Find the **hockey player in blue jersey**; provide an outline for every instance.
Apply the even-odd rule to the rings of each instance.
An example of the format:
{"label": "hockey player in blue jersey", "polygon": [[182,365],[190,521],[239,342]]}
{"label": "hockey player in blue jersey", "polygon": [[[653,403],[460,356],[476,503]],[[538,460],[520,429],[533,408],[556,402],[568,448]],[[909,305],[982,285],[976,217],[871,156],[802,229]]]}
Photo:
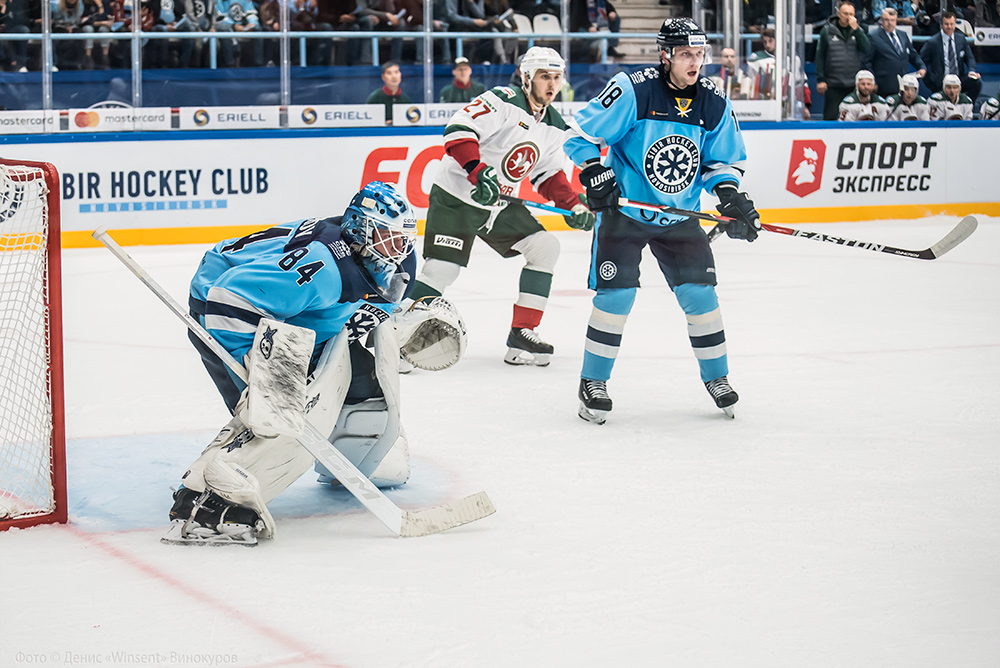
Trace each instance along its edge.
{"label": "hockey player in blue jersey", "polygon": [[[416,264],[412,246],[416,233],[416,218],[409,204],[391,185],[372,181],[353,197],[343,216],[297,221],[221,242],[206,253],[191,283],[189,304],[192,316],[237,359],[248,366],[278,364],[272,350],[281,343],[266,323],[281,323],[291,331],[307,333],[300,380],[305,387],[307,418],[361,469],[361,460],[384,443],[381,459],[371,463],[371,479],[379,486],[401,485],[409,477],[409,459],[406,437],[398,419],[398,376],[399,346],[389,317],[404,297]],[[312,465],[312,457],[292,436],[264,432],[250,419],[250,392],[198,338],[191,337],[233,418],[184,475],[170,512],[171,525],[162,542],[174,544],[222,544],[255,545],[258,537],[273,537],[274,522],[265,506]],[[357,428],[365,435],[380,434],[377,443],[358,437]],[[255,337],[262,328],[268,331],[255,347]],[[361,343],[366,335],[373,352]]]}
{"label": "hockey player in blue jersey", "polygon": [[[689,338],[700,368],[701,378],[718,407],[731,416],[739,395],[729,386],[725,339],[717,296],[714,258],[706,235],[696,219],[619,206],[619,198],[698,211],[702,191],[714,192],[720,199],[719,212],[735,220],[724,228],[730,237],[754,241],[759,228],[758,215],[751,200],[739,188],[746,153],[738,124],[727,97],[700,71],[706,56],[707,37],[694,21],[685,18],[665,20],[657,37],[661,66],[616,75],[575,117],[564,150],[582,170],[580,176],[590,207],[598,213],[588,286],[596,292],[588,328],[579,390],[581,418],[603,425],[612,406],[607,386],[639,283],[639,266],[642,249],[648,245],[687,318]],[[605,164],[601,164],[600,149],[609,147]]]}

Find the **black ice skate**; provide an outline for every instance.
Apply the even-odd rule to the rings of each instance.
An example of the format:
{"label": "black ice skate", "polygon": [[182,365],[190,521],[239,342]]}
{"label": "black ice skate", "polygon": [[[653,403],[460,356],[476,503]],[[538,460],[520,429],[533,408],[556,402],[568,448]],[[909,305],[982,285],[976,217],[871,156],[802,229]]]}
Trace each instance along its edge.
{"label": "black ice skate", "polygon": [[612,402],[608,394],[605,381],[585,379],[581,378],[578,395],[581,401],[578,415],[584,420],[597,424],[604,424],[612,407]]}
{"label": "black ice skate", "polygon": [[723,376],[719,378],[705,383],[706,388],[714,400],[716,404],[729,418],[735,418],[733,407],[739,398],[738,394],[733,390],[728,381],[727,376]]}
{"label": "black ice skate", "polygon": [[516,365],[524,365],[549,366],[550,358],[554,351],[553,346],[541,340],[538,335],[533,329],[523,328],[512,328],[507,339],[508,351],[504,359],[507,364]]}
{"label": "black ice skate", "polygon": [[174,495],[174,504],[170,512],[171,525],[161,539],[162,543],[176,545],[236,545],[250,547],[256,547],[258,534],[264,529],[264,523],[257,512],[249,508],[230,503],[213,493],[208,491],[201,493],[182,487]]}

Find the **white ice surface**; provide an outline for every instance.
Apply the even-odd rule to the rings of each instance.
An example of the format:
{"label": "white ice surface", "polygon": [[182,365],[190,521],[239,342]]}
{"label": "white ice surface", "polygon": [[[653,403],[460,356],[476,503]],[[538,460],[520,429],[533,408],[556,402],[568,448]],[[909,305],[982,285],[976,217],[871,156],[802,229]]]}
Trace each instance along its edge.
{"label": "white ice surface", "polygon": [[[389,496],[406,508],[427,507],[485,489],[499,510],[494,516],[444,534],[412,539],[394,539],[346,493],[322,488],[307,474],[273,503],[278,538],[257,548],[177,548],[158,544],[177,479],[228,416],[178,321],[104,249],[65,251],[64,274],[70,524],[0,533],[0,666],[47,665],[450,667],[575,666],[982,668],[1000,666],[1000,220],[983,218],[974,236],[942,259],[926,262],[767,234],[752,245],[722,238],[715,245],[738,419],[728,420],[716,409],[699,381],[681,313],[653,263],[643,263],[644,278],[609,389],[616,406],[604,427],[578,419],[576,391],[591,297],[585,288],[590,235],[565,232],[550,305],[540,331],[557,349],[550,368],[514,368],[501,363],[521,261],[503,261],[482,244],[450,293],[469,326],[469,349],[460,365],[441,373],[415,372],[402,378],[403,410],[414,460],[412,481]],[[920,249],[940,239],[958,219],[815,226],[826,233]],[[180,301],[204,247],[132,248],[131,253]]]}

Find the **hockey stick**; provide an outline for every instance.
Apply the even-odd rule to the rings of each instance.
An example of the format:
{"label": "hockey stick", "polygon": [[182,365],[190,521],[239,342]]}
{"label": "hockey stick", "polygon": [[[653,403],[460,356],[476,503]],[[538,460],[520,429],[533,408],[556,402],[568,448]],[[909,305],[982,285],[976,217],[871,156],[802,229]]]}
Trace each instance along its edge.
{"label": "hockey stick", "polygon": [[[815,232],[791,228],[760,222],[761,229],[768,232],[832,243],[838,245],[861,248],[861,249],[918,259],[932,260],[940,257],[967,239],[977,228],[978,220],[972,215],[965,217],[942,239],[927,249],[919,250],[908,250],[875,243],[842,238]],[[721,216],[716,216],[658,205],[646,204],[622,198],[618,201],[621,206],[628,206],[703,219],[717,221],[723,223],[734,219]],[[708,233],[710,241],[722,233],[721,226],[717,225]]]}
{"label": "hockey stick", "polygon": [[[392,532],[397,536],[410,537],[422,536],[439,532],[489,516],[496,510],[484,491],[441,506],[415,511],[404,511],[393,503],[306,419],[304,432],[298,442]],[[204,343],[243,381],[247,382],[247,373],[244,367],[190,315],[120,246],[109,235],[105,227],[93,231],[93,237],[103,244],[178,317]]]}

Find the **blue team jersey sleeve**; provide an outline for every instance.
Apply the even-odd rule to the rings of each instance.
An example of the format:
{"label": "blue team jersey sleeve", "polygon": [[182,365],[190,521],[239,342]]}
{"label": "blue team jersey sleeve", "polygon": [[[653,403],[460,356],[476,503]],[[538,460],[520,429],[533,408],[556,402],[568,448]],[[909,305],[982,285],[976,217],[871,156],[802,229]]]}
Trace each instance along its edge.
{"label": "blue team jersey sleeve", "polygon": [[571,130],[568,138],[564,145],[564,151],[577,166],[581,165],[588,160],[600,158],[600,150],[607,145],[614,145],[624,138],[636,121],[636,99],[633,87],[626,73],[619,73],[614,76],[601,93],[595,97],[568,122]]}
{"label": "blue team jersey sleeve", "polygon": [[719,122],[704,138],[701,177],[704,189],[709,192],[724,181],[734,182],[739,187],[745,167],[746,153],[745,145],[731,103],[726,99],[724,112]]}
{"label": "blue team jersey sleeve", "polygon": [[[317,322],[323,321],[316,317],[335,306],[341,293],[340,275],[336,265],[328,255],[309,246],[310,250],[292,264],[288,255],[264,255],[252,262],[235,266],[223,273],[207,292],[205,319],[206,328],[236,359],[241,359],[251,346],[260,318],[265,317],[315,329]],[[329,324],[330,328],[340,329],[349,313],[344,318],[334,315],[339,322]]]}

